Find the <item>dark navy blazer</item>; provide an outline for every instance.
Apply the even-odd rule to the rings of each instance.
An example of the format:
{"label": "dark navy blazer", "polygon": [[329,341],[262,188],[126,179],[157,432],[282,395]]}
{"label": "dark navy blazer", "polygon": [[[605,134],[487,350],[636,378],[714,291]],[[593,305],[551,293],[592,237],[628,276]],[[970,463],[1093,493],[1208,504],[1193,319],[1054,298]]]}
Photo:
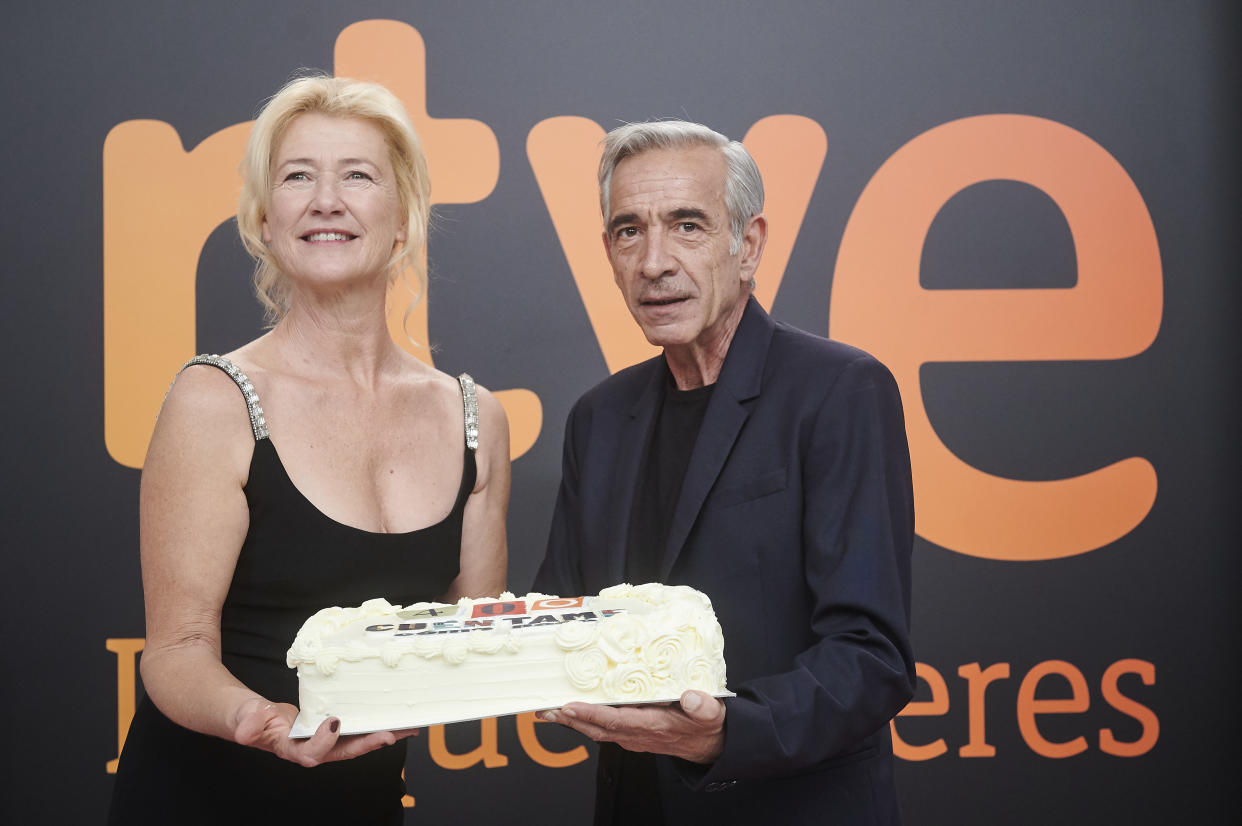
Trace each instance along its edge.
{"label": "dark navy blazer", "polygon": [[[774,322],[752,297],[733,338],[696,441],[662,558],[661,582],[691,585],[710,596],[724,632],[729,688],[740,696],[727,701],[725,752],[708,768],[665,757],[658,758],[659,793],[669,824],[766,822],[856,824],[898,823],[888,722],[912,696],[915,675],[908,635],[914,522],[909,457],[899,392],[889,370],[865,352]],[[566,426],[562,475],[547,553],[533,586],[540,592],[564,595],[590,594],[624,580],[628,521],[665,369],[660,357],[619,372],[585,394],[573,407]],[[597,803],[606,824],[613,794],[644,794],[614,776],[615,746],[602,747]]]}

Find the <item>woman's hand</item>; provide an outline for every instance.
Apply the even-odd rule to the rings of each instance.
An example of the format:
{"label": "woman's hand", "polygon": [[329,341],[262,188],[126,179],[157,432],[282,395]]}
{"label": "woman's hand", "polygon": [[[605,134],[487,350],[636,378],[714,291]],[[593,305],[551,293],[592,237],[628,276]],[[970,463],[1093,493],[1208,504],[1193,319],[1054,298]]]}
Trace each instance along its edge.
{"label": "woman's hand", "polygon": [[271,752],[282,758],[310,768],[322,763],[353,758],[413,735],[419,730],[412,729],[343,736],[339,734],[340,719],[330,717],[322,722],[312,737],[304,739],[290,739],[289,734],[298,712],[295,706],[285,703],[272,703],[256,697],[243,704],[238,710],[234,736],[236,742]]}

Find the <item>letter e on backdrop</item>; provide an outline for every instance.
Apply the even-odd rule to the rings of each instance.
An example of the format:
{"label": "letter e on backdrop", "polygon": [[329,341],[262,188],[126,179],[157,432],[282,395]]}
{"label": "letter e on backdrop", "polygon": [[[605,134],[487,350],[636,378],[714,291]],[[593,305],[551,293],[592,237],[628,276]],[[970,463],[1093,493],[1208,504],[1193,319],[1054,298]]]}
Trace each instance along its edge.
{"label": "letter e on backdrop", "polygon": [[[905,402],[915,485],[917,532],[926,539],[956,552],[993,559],[1042,560],[1084,553],[1120,539],[1144,520],[1155,500],[1157,480],[1153,466],[1136,456],[1073,478],[1025,482],[986,473],[961,461],[937,437],[922,401],[918,368],[929,361],[961,362],[1120,359],[1139,354],[1155,340],[1162,314],[1162,270],[1155,232],[1140,193],[1119,163],[1094,141],[1069,127],[1041,118],[1016,115],[986,115],[949,122],[914,138],[883,164],[862,193],[844,231],[834,277],[829,329],[834,337],[871,351],[894,371]],[[924,289],[918,281],[923,242],[935,216],[953,194],[986,180],[1015,180],[1043,190],[1063,211],[1075,244],[1079,282],[1069,289]]]}

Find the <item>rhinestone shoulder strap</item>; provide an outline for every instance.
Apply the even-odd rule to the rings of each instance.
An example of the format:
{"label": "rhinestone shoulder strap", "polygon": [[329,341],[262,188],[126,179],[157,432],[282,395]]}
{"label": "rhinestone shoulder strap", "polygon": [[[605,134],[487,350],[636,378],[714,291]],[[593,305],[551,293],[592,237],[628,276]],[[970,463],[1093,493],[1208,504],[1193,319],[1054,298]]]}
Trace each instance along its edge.
{"label": "rhinestone shoulder strap", "polygon": [[212,354],[210,355],[197,355],[182,366],[181,371],[192,365],[203,364],[213,366],[225,372],[237,385],[241,391],[245,400],[255,440],[259,441],[270,437],[263,411],[253,384],[240,369],[225,357]]}
{"label": "rhinestone shoulder strap", "polygon": [[462,393],[464,410],[466,447],[473,451],[478,448],[478,403],[475,382],[469,374],[463,373],[458,378]]}

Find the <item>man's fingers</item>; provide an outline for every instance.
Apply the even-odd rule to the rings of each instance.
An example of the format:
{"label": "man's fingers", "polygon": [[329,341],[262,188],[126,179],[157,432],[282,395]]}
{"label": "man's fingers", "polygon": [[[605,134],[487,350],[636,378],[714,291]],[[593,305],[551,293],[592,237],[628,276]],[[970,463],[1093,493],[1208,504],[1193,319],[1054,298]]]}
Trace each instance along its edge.
{"label": "man's fingers", "polygon": [[696,722],[711,724],[716,722],[723,717],[724,706],[719,700],[703,692],[695,690],[688,690],[681,696],[681,706],[686,715]]}

